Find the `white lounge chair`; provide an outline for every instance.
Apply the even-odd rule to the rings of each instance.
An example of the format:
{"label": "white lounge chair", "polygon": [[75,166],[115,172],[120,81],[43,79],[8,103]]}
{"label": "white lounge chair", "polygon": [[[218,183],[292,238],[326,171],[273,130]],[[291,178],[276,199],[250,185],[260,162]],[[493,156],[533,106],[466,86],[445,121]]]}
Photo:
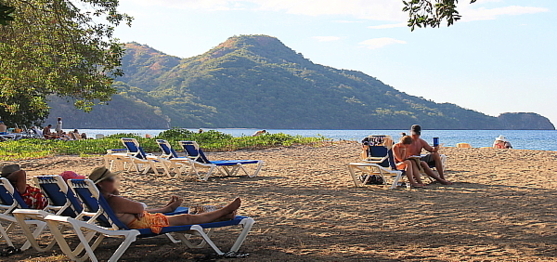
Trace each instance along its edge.
{"label": "white lounge chair", "polygon": [[[125,238],[108,261],[117,261],[137,238],[150,237],[170,233],[175,233],[182,243],[191,248],[202,248],[208,243],[218,255],[225,255],[234,256],[243,243],[252,227],[254,222],[252,218],[241,216],[237,216],[234,220],[204,224],[169,227],[162,228],[161,234],[155,234],[149,229],[130,229],[123,223],[117,217],[91,180],[86,179],[69,180],[69,185],[87,209],[75,218],[51,215],[45,217],[49,227],[62,251],[73,261],[83,261],[89,259],[94,262],[98,260],[94,252],[100,245],[105,236]],[[242,226],[242,230],[229,252],[225,253],[219,249],[211,239],[207,230],[229,226]],[[70,226],[79,238],[80,243],[72,249],[59,229],[62,225]],[[201,236],[202,240],[199,244],[191,243],[191,231]],[[90,218],[86,221],[80,221],[86,217]],[[82,255],[81,249],[85,251]]]}
{"label": "white lounge chair", "polygon": [[[241,170],[249,177],[254,177],[258,175],[264,163],[262,160],[228,160],[210,161],[205,155],[199,146],[196,141],[179,141],[180,145],[183,147],[184,151],[192,161],[191,160],[192,169],[191,173],[195,172],[198,177],[202,180],[207,181],[208,179],[215,171],[226,176],[234,176]],[[250,173],[244,168],[244,165],[251,165],[256,165],[254,172]],[[207,168],[209,169],[205,175],[201,175],[196,168]]]}

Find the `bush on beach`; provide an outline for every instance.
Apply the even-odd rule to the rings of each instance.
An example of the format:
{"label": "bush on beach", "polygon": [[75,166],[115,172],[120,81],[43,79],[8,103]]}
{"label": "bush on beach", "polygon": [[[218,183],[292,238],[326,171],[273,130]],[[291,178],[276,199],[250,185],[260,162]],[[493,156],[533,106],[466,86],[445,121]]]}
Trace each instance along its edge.
{"label": "bush on beach", "polygon": [[312,144],[325,141],[327,139],[323,136],[315,137],[306,137],[289,135],[281,133],[275,134],[266,134],[255,137],[248,136],[236,137],[213,130],[202,133],[196,133],[185,129],[175,128],[163,132],[158,136],[154,138],[145,138],[132,134],[117,134],[106,137],[102,139],[93,139],[70,141],[56,140],[26,139],[15,141],[0,142],[0,161],[9,161],[39,158],[57,155],[80,155],[105,154],[108,149],[124,148],[119,138],[128,137],[136,138],[146,152],[161,152],[155,139],[165,139],[178,151],[182,151],[177,141],[188,140],[197,141],[202,148],[207,151],[231,151],[243,149],[259,149],[282,146],[290,146],[300,144]]}

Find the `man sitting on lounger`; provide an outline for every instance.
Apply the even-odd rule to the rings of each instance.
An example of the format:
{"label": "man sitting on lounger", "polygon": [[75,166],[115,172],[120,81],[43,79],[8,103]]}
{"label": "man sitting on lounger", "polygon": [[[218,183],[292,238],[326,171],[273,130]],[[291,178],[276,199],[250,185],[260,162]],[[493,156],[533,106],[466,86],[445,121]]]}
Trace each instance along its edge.
{"label": "man sitting on lounger", "polygon": [[111,172],[106,167],[98,167],[93,170],[89,177],[97,186],[99,190],[107,200],[110,206],[122,222],[126,224],[129,228],[136,229],[150,228],[155,233],[159,234],[163,227],[185,225],[200,224],[234,219],[237,210],[241,204],[241,200],[237,198],[229,204],[215,211],[198,214],[194,215],[186,214],[171,215],[167,216],[161,213],[169,213],[175,211],[181,204],[183,200],[176,196],[172,196],[170,201],[165,207],[154,209],[146,209],[144,204],[119,196],[119,192],[116,185],[115,180],[116,174]]}
{"label": "man sitting on lounger", "polygon": [[425,173],[433,178],[433,172],[429,166],[435,166],[440,178],[445,180],[444,172],[442,163],[441,158],[438,152],[439,147],[432,147],[424,140],[420,138],[421,134],[421,126],[417,125],[413,125],[410,130],[413,141],[409,148],[410,152],[410,155],[420,156],[423,149],[424,149],[430,153],[420,158],[422,167]]}

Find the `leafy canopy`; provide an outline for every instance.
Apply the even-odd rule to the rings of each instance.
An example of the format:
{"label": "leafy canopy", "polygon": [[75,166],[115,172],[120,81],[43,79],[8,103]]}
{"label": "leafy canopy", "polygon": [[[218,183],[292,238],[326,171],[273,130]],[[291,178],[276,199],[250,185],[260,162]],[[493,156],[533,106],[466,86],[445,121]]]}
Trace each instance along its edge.
{"label": "leafy canopy", "polygon": [[[460,20],[461,16],[457,10],[458,0],[410,0],[408,1],[403,1],[404,5],[403,11],[408,12],[409,16],[408,25],[411,29],[412,32],[416,26],[420,28],[429,26],[433,28],[439,27],[443,21],[447,21],[447,26],[451,26],[456,21]],[[471,0],[472,4],[478,0]]]}
{"label": "leafy canopy", "polygon": [[122,45],[113,36],[114,28],[122,23],[131,24],[132,17],[117,11],[118,0],[8,0],[0,0],[0,117],[10,125],[28,125],[40,123],[48,114],[47,98],[52,95],[75,99],[75,106],[88,111],[95,102],[108,100],[116,91],[112,86],[114,77],[122,75],[120,60],[124,51]]}

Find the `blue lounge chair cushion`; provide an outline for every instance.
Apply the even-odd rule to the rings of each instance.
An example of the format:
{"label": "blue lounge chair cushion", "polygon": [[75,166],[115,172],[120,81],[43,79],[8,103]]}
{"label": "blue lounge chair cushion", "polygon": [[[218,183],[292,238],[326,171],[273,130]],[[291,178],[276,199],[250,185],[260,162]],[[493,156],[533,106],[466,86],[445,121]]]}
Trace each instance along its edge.
{"label": "blue lounge chair cushion", "polygon": [[[248,217],[242,216],[237,216],[233,219],[228,221],[215,222],[203,224],[198,224],[203,228],[216,228],[220,227],[237,225],[244,219]],[[175,232],[187,231],[191,229],[192,225],[186,225],[182,226],[178,226],[166,227],[162,228],[162,230],[160,234]],[[147,228],[145,229],[136,229],[142,234],[138,237],[150,237],[154,236],[159,235],[152,232],[151,229]]]}
{"label": "blue lounge chair cushion", "polygon": [[214,164],[218,166],[232,166],[240,164],[256,164],[260,162],[256,160],[220,160],[218,161],[210,161],[211,164]]}

